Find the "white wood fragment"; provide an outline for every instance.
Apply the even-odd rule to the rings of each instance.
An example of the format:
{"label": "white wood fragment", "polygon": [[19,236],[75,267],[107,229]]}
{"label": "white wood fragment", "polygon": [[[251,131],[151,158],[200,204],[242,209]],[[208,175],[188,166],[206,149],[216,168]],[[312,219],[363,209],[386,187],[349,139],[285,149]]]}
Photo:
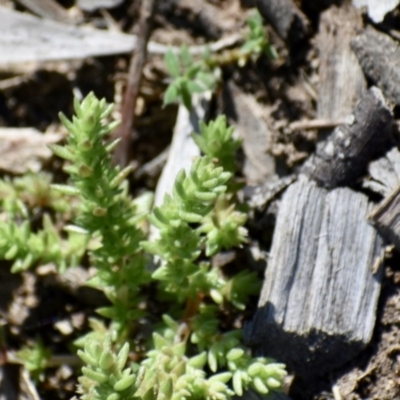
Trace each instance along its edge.
{"label": "white wood fragment", "polygon": [[172,142],[170,148],[167,162],[164,168],[157,185],[154,202],[155,206],[162,204],[165,194],[171,192],[176,176],[181,169],[189,171],[194,159],[200,155],[200,151],[191,136],[193,132],[199,132],[199,122],[204,119],[208,110],[212,93],[208,92],[200,96],[193,97],[193,108],[190,112],[182,105],[179,106],[177,120],[174,129]]}

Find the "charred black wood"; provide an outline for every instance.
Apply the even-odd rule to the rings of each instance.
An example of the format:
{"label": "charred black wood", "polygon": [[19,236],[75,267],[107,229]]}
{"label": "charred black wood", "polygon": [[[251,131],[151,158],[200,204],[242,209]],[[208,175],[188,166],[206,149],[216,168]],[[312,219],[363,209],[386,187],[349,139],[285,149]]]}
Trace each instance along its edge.
{"label": "charred black wood", "polygon": [[310,26],[309,22],[306,17],[292,0],[257,0],[257,6],[260,12],[263,16],[274,28],[277,32],[285,41],[290,46],[292,46],[306,38],[309,34]]}
{"label": "charred black wood", "polygon": [[337,127],[327,139],[319,143],[315,153],[306,162],[302,168],[302,172],[323,187],[330,188],[354,183],[366,169],[370,161],[384,153],[392,145],[391,136],[392,113],[386,103],[380,90],[373,86],[363,97],[355,107],[353,115],[349,119],[349,123]]}

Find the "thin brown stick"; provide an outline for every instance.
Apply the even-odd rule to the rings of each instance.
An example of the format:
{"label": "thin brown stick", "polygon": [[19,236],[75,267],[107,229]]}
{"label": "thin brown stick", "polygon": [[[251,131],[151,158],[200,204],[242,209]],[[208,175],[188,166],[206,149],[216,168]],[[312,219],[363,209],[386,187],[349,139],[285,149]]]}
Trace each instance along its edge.
{"label": "thin brown stick", "polygon": [[147,54],[147,45],[151,31],[151,23],[154,10],[155,0],[142,0],[140,14],[139,29],[136,48],[132,55],[129,69],[127,85],[122,103],[121,112],[121,123],[118,128],[114,131],[113,138],[120,138],[121,140],[114,152],[114,163],[122,167],[126,166],[129,160],[130,156],[131,143],[133,139],[132,130],[134,126],[135,107],[140,88],[142,73]]}
{"label": "thin brown stick", "polygon": [[342,120],[316,119],[313,119],[315,120],[311,120],[297,121],[290,124],[289,125],[289,129],[292,131],[304,130],[317,129],[325,129],[334,128],[339,125],[346,124],[344,123],[349,122],[344,119]]}

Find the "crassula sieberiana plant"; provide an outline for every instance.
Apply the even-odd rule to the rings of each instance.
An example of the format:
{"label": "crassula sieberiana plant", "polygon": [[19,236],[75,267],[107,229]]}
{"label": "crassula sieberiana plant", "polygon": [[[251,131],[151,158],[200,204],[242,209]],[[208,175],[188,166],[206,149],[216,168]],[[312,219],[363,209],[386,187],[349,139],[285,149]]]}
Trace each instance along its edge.
{"label": "crassula sieberiana plant", "polygon": [[[64,196],[50,191],[51,174],[39,173],[37,174],[30,174],[12,179],[6,177],[0,180],[0,207],[1,211],[0,226],[0,258],[13,261],[11,272],[21,272],[28,269],[39,262],[43,264],[54,263],[61,272],[70,266],[78,263],[86,249],[87,241],[85,236],[72,232],[66,237],[61,237],[55,225],[60,222],[71,217],[75,212],[75,202],[67,200]],[[30,221],[34,220],[38,223],[39,215],[42,228],[33,232]],[[54,221],[50,215],[51,212],[59,221]]]}
{"label": "crassula sieberiana plant", "polygon": [[91,259],[97,270],[96,274],[87,284],[105,292],[112,305],[96,310],[99,314],[112,320],[112,329],[116,337],[121,339],[129,334],[129,328],[143,313],[140,308],[140,288],[149,281],[150,276],[146,269],[146,257],[140,248],[140,241],[144,239],[144,235],[137,222],[144,216],[138,215],[132,200],[128,194],[125,178],[131,170],[130,166],[122,170],[117,167],[113,167],[111,161],[111,153],[117,143],[116,141],[106,145],[104,139],[115,127],[116,123],[105,123],[112,110],[112,106],[107,106],[104,100],[98,101],[92,93],[81,104],[75,99],[74,107],[76,114],[70,122],[62,113],[59,118],[70,133],[65,146],[54,145],[51,147],[54,153],[68,161],[65,170],[70,174],[71,185],[53,185],[54,189],[67,195],[75,195],[80,201],[75,226],[69,226],[70,230],[80,231],[98,240],[97,248],[91,251]]}
{"label": "crassula sieberiana plant", "polygon": [[[90,267],[96,272],[88,284],[105,293],[111,304],[96,311],[106,320],[90,319],[91,331],[76,342],[83,365],[79,379],[78,394],[82,400],[208,400],[227,400],[250,389],[263,393],[281,389],[286,372],[283,365],[262,357],[254,357],[243,344],[241,331],[223,319],[233,320],[243,312],[250,296],[258,294],[260,283],[255,273],[245,269],[234,274],[211,263],[211,257],[223,250],[246,243],[246,215],[236,203],[233,181],[235,153],[240,144],[223,117],[202,126],[200,134],[194,137],[203,154],[195,160],[189,171],[181,171],[176,178],[171,193],[165,195],[163,203],[149,212],[130,196],[126,179],[131,168],[120,169],[112,164],[111,153],[117,142],[107,142],[108,135],[117,125],[109,120],[112,107],[90,94],[81,102],[74,100],[75,116],[70,120],[61,114],[61,120],[69,132],[65,145],[52,145],[54,153],[65,160],[65,169],[70,177],[69,184],[53,185],[55,204],[59,204],[60,197],[73,199],[73,223],[65,227],[67,231],[84,239],[85,245],[81,249],[88,248]],[[159,230],[153,239],[147,238],[146,219]],[[24,207],[10,203],[10,208],[19,214]],[[22,354],[29,360],[36,360],[27,348]],[[36,363],[40,373],[46,365],[45,361]],[[28,226],[22,227],[15,222],[16,229],[24,229],[31,234]],[[7,258],[18,259],[18,249]],[[37,254],[29,263],[41,260],[41,254]],[[56,229],[51,228],[52,235],[60,239]],[[58,247],[54,244],[54,252],[62,247],[60,242]]]}
{"label": "crassula sieberiana plant", "polygon": [[[141,217],[135,210],[124,180],[130,169],[121,170],[112,166],[110,154],[115,143],[105,145],[104,138],[116,125],[106,121],[112,109],[91,94],[81,103],[75,102],[76,116],[70,121],[62,116],[62,121],[71,134],[65,147],[53,146],[54,151],[69,162],[67,169],[71,176],[71,185],[55,187],[59,191],[76,196],[81,200],[75,227],[98,239],[98,247],[91,252],[91,260],[97,271],[90,284],[105,292],[112,304],[97,311],[112,320],[105,334],[88,334],[81,342],[84,348],[78,352],[85,364],[80,381],[81,399],[230,399],[234,394],[241,395],[248,387],[263,393],[280,389],[285,372],[283,365],[263,358],[254,358],[241,343],[241,332],[237,330],[221,330],[220,315],[226,307],[244,308],[248,297],[259,289],[259,283],[253,273],[244,271],[232,276],[227,276],[211,264],[207,257],[232,246],[239,246],[246,240],[245,215],[236,209],[232,195],[226,191],[232,177],[234,154],[239,144],[232,136],[232,131],[223,118],[202,127],[201,135],[196,139],[205,155],[196,159],[188,172],[181,171],[176,178],[172,193],[165,195],[164,202],[153,210],[148,219],[160,232],[155,239],[147,240],[137,224]],[[171,310],[159,317],[146,314],[146,288],[151,280],[157,283],[157,298]],[[154,324],[152,338],[146,350],[137,351],[135,337],[144,321]],[[157,255],[157,267],[152,269],[148,254]],[[136,362],[128,363],[129,345],[135,354]],[[136,326],[135,332],[129,331],[129,326]]]}

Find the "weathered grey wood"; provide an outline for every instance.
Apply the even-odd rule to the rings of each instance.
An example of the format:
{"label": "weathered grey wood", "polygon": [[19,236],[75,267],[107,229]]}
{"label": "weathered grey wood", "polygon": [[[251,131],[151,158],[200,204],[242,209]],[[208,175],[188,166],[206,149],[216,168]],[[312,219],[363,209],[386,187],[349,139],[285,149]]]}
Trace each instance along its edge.
{"label": "weathered grey wood", "polygon": [[369,189],[386,197],[392,193],[400,184],[400,152],[396,146],[390,150],[382,157],[370,163],[368,167],[369,176],[363,182],[363,187]]}
{"label": "weathered grey wood", "polygon": [[309,377],[322,374],[338,367],[356,355],[370,340],[375,322],[375,313],[380,290],[381,272],[380,264],[383,253],[383,244],[375,229],[367,223],[366,218],[371,209],[366,196],[346,188],[338,188],[329,192],[312,182],[296,182],[290,186],[283,196],[278,214],[273,242],[257,313],[253,321],[246,329],[247,341],[256,348],[257,352],[284,362],[300,376]]}
{"label": "weathered grey wood", "polygon": [[257,0],[257,6],[260,12],[267,21],[271,23],[271,24],[277,32],[289,45],[293,45],[304,39],[309,33],[310,27],[307,18],[292,0]]}
{"label": "weathered grey wood", "polygon": [[[137,36],[110,31],[105,31],[84,27],[78,27],[40,18],[24,13],[14,11],[0,5],[0,25],[1,29],[0,42],[0,68],[5,69],[15,69],[14,64],[29,62],[40,62],[54,60],[79,59],[88,57],[130,53],[136,48]],[[192,54],[203,54],[208,47],[212,51],[218,51],[237,42],[240,35],[236,34],[207,45],[191,46],[189,50]],[[150,41],[148,45],[148,54],[165,54],[169,47],[161,44]],[[173,47],[173,51],[179,51],[179,47]]]}
{"label": "weathered grey wood", "polygon": [[329,188],[352,183],[364,172],[371,159],[380,155],[391,145],[390,131],[392,120],[392,114],[379,89],[371,87],[356,106],[354,112],[354,123],[338,126],[329,137],[317,145],[316,153],[309,158],[302,168],[302,172],[323,186]]}
{"label": "weathered grey wood", "polygon": [[400,186],[398,186],[391,194],[384,199],[380,205],[373,210],[369,216],[369,219],[374,226],[381,232],[381,234],[392,242],[399,251],[400,249]]}
{"label": "weathered grey wood", "polygon": [[340,8],[335,6],[330,8],[321,14],[317,39],[320,64],[319,67],[319,89],[317,107],[317,117],[333,120],[340,120],[351,114],[356,103],[364,93],[366,89],[366,84],[363,72],[350,45],[351,40],[355,38],[362,28],[362,20],[358,11],[349,4],[343,4]]}
{"label": "weathered grey wood", "polygon": [[385,34],[377,31],[370,27],[363,33],[354,39],[353,38],[351,45],[362,67],[364,72],[382,91],[387,99],[397,104],[400,104],[400,53],[398,43]]}

